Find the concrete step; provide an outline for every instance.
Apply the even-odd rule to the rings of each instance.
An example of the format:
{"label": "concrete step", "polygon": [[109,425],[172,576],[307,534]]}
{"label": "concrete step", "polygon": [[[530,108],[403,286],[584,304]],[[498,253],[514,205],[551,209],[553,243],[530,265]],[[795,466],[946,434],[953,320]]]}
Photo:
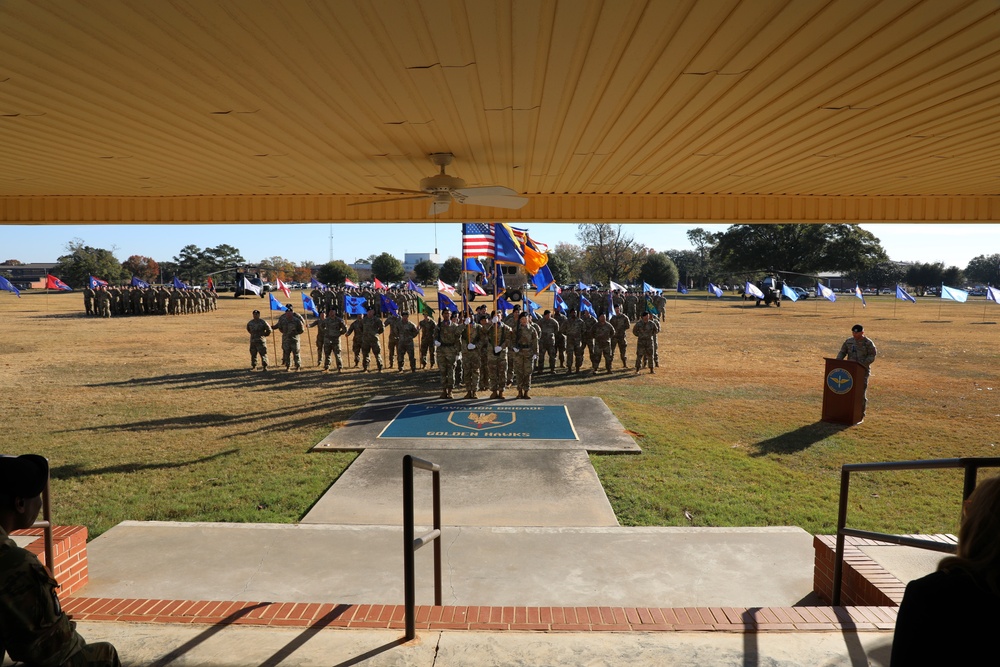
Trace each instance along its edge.
{"label": "concrete step", "polygon": [[[443,584],[445,605],[589,606],[600,605],[668,607],[749,606],[789,606],[812,598],[813,538],[803,530],[794,527],[734,528],[512,527],[446,526],[443,530]],[[403,600],[403,551],[401,527],[386,526],[123,522],[89,544],[90,581],[81,594],[88,597],[193,600],[253,600],[371,604],[401,604]],[[433,604],[432,552],[429,547],[417,552],[417,604]]]}

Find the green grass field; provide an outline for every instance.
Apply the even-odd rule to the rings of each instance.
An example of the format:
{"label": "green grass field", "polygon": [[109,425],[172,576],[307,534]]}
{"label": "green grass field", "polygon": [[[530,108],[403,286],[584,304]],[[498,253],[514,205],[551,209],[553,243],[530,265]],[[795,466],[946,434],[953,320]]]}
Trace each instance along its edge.
{"label": "green grass field", "polygon": [[[963,304],[928,299],[912,305],[886,297],[869,297],[867,310],[846,294],[835,303],[810,299],[778,308],[746,307],[738,298],[710,299],[694,294],[668,300],[657,375],[626,372],[582,378],[544,375],[535,381],[534,395],[600,395],[642,446],[643,455],[591,456],[622,525],[766,526],[794,524],[814,533],[831,533],[835,527],[840,466],[845,463],[967,456],[1000,456],[1000,306],[979,299]],[[218,313],[102,320],[84,317],[80,293],[11,295],[3,291],[0,306],[6,331],[0,357],[7,453],[38,452],[51,458],[56,522],[87,525],[93,538],[123,520],[295,522],[353,460],[354,454],[309,453],[309,449],[374,395],[399,392],[437,393],[438,370],[414,374],[346,372],[342,375],[317,372],[304,342],[302,373],[250,373],[246,320],[267,301],[222,297]],[[856,479],[849,508],[852,526],[901,533],[955,532],[960,512],[961,471],[867,474]],[[820,422],[824,356],[834,356],[855,322],[862,322],[879,349],[869,391],[869,414],[864,424],[846,429]]]}

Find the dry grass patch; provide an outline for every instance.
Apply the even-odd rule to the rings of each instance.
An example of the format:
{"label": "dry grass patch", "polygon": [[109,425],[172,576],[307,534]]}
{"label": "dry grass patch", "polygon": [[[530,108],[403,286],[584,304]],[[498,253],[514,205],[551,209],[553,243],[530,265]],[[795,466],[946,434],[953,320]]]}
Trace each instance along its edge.
{"label": "dry grass patch", "polygon": [[[835,521],[840,464],[851,462],[967,456],[996,456],[1000,437],[999,308],[990,304],[983,324],[983,304],[896,303],[888,297],[870,299],[867,311],[847,297],[836,303],[807,301],[776,308],[745,308],[736,300],[689,296],[669,301],[657,375],[623,373],[579,379],[542,375],[533,395],[600,395],[645,450],[642,456],[592,456],[620,521],[626,525],[799,525],[813,532],[831,532]],[[88,524],[94,537],[124,519],[293,522],[300,518],[355,457],[351,454],[311,453],[307,450],[377,393],[436,393],[438,371],[413,374],[346,372],[342,375],[318,373],[304,344],[302,373],[249,373],[245,323],[262,300],[222,298],[218,313],[104,320],[83,317],[81,294],[26,294],[19,300],[3,292],[0,301],[7,333],[0,355],[8,452],[38,451],[52,460],[58,522]],[[960,472],[926,472],[860,477],[851,501],[852,524],[876,529],[906,532],[956,531],[961,480]],[[847,429],[819,422],[824,356],[834,356],[855,321],[862,321],[880,350],[871,384],[869,416],[864,424]],[[272,365],[281,357],[272,338]]]}

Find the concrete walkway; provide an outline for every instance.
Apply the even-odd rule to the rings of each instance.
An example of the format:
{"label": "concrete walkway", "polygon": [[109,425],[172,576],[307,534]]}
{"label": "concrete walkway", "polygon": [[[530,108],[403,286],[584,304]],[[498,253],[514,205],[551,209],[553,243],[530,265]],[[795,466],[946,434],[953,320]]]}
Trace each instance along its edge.
{"label": "concrete walkway", "polygon": [[689,667],[773,667],[889,665],[892,633],[761,633],[757,634],[655,633],[544,633],[443,631],[421,633],[414,642],[402,643],[398,630],[332,630],[81,622],[79,629],[88,639],[112,641],[124,658],[124,665],[146,665],[156,667],[231,667],[293,665],[308,667],[345,667],[350,665],[428,667],[509,667],[515,665],[558,667],[577,667],[581,665],[624,667],[662,667],[679,664]]}
{"label": "concrete walkway", "polygon": [[[799,528],[545,528],[446,526],[443,530],[443,602],[450,605],[691,607],[726,606],[789,606],[811,599],[813,553],[811,536]],[[187,600],[264,600],[268,601],[401,604],[403,600],[403,551],[401,527],[354,526],[124,522],[89,543],[90,579],[82,594],[88,597]],[[418,604],[433,603],[432,551],[427,547],[417,552]]]}

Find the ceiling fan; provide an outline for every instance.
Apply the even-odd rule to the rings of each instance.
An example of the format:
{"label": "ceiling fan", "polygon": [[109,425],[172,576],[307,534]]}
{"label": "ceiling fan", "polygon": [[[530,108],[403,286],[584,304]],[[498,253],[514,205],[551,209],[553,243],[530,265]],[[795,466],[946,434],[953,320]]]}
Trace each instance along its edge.
{"label": "ceiling fan", "polygon": [[518,194],[515,190],[501,186],[466,187],[464,179],[451,176],[445,173],[445,168],[452,163],[454,157],[452,153],[432,153],[429,157],[432,163],[440,167],[439,174],[421,179],[418,190],[376,186],[378,189],[393,193],[405,193],[413,196],[398,197],[348,204],[352,206],[374,204],[386,202],[421,199],[431,199],[429,215],[434,215],[447,211],[453,198],[458,203],[509,209],[519,209],[528,203],[529,199]]}

